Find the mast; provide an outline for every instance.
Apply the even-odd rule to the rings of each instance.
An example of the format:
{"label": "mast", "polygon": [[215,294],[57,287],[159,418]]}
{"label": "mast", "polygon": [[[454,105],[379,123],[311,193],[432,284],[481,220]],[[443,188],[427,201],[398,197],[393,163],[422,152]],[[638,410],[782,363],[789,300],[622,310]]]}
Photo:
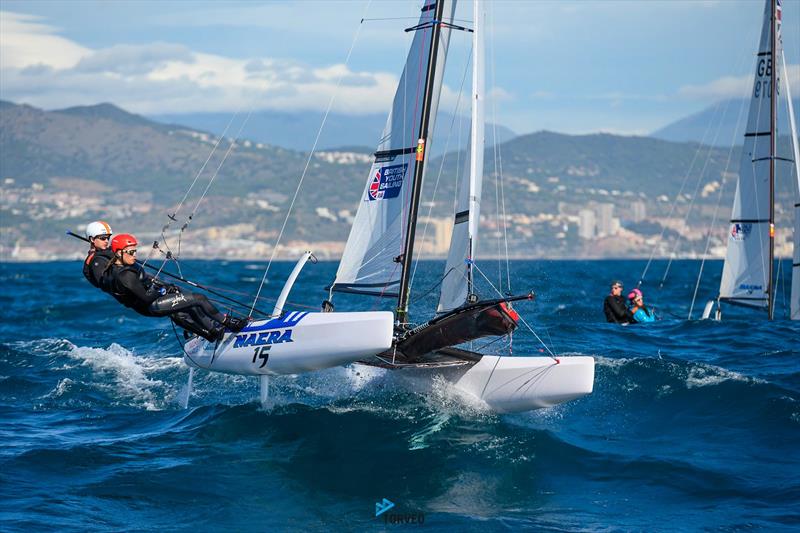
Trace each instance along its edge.
{"label": "mast", "polygon": [[769,255],[767,291],[768,303],[768,319],[772,321],[774,314],[774,279],[774,248],[775,228],[774,223],[775,211],[774,207],[775,195],[776,122],[777,92],[777,79],[778,59],[776,54],[777,50],[776,0],[771,0],[771,37],[770,60],[772,64],[770,76],[770,143],[769,168]]}
{"label": "mast", "polygon": [[431,42],[427,70],[427,74],[420,127],[418,139],[415,170],[412,183],[411,198],[405,241],[402,254],[399,259],[402,265],[396,319],[399,324],[406,321],[408,313],[409,286],[418,211],[421,192],[425,158],[425,145],[428,137],[429,129],[431,104],[434,96],[435,74],[440,37],[440,32],[445,0],[437,0],[431,28],[433,32]]}
{"label": "mast", "polygon": [[[479,227],[480,217],[479,211],[483,176],[485,132],[484,103],[485,80],[484,75],[485,50],[484,45],[484,8],[481,0],[475,0],[473,8],[474,27],[473,40],[473,79],[472,112],[470,174],[469,208],[470,208],[468,258],[473,262],[475,258],[475,247]],[[468,298],[475,293],[473,263],[467,262]]]}

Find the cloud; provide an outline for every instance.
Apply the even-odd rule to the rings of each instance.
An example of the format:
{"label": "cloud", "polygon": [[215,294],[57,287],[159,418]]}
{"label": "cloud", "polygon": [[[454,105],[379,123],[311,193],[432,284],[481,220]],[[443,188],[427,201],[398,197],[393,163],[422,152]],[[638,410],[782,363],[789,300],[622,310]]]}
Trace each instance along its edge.
{"label": "cloud", "polygon": [[131,75],[144,74],[160,67],[169,61],[178,61],[190,63],[194,60],[192,52],[185,46],[167,43],[153,43],[145,45],[118,45],[105,49],[95,51],[81,58],[75,67],[75,71],[90,73],[114,73]]}
{"label": "cloud", "polygon": [[80,59],[89,54],[90,50],[72,41],[56,35],[57,28],[40,22],[41,18],[36,16],[5,11],[0,11],[0,66],[4,69],[19,69],[36,65],[42,65],[57,68],[68,68],[74,66]]}
{"label": "cloud", "polygon": [[198,52],[181,45],[163,42],[143,44],[121,44],[101,49],[90,49],[57,35],[57,29],[41,22],[40,18],[5,11],[0,13],[3,37],[0,43],[0,92],[2,98],[50,109],[112,101],[134,112],[150,114],[241,109],[320,110],[326,108],[332,95],[336,94],[333,111],[348,113],[366,113],[384,111],[390,106],[398,77],[389,73],[356,71],[342,64],[330,64],[318,68],[297,61],[265,57],[235,58]]}
{"label": "cloud", "polygon": [[[677,90],[677,96],[685,99],[714,101],[726,99],[747,97],[753,88],[753,74],[742,76],[725,76],[701,85],[685,85]],[[800,93],[800,65],[793,64],[786,66],[791,93],[796,96]]]}

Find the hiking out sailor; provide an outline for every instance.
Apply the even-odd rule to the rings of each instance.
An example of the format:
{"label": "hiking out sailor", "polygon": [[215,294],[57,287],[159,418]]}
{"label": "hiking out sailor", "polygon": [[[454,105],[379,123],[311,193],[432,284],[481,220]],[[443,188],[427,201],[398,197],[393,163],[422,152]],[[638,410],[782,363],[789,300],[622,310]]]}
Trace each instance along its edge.
{"label": "hiking out sailor", "polygon": [[633,316],[626,305],[622,295],[623,285],[621,281],[613,281],[611,284],[611,293],[605,299],[603,309],[608,323],[627,324],[633,322]]}
{"label": "hiking out sailor", "polygon": [[103,279],[103,274],[110,261],[113,261],[113,254],[110,248],[110,240],[112,235],[112,231],[108,223],[104,221],[95,221],[88,224],[86,227],[85,233],[90,245],[88,253],[83,265],[83,273],[87,280],[94,286],[108,292],[108,287],[102,285]]}
{"label": "hiking out sailor", "polygon": [[643,301],[643,294],[639,289],[635,289],[630,293],[628,295],[628,299],[630,303],[630,311],[633,317],[633,321],[637,323],[647,323],[655,321],[655,313],[645,305]]}
{"label": "hiking out sailor", "polygon": [[134,236],[129,234],[119,234],[112,239],[111,244],[113,259],[105,273],[112,295],[122,304],[145,316],[156,317],[168,316],[179,326],[212,342],[221,340],[226,327],[235,332],[239,331],[247,325],[247,320],[221,314],[204,295],[185,291],[174,285],[165,284],[145,272],[135,259],[138,242]]}

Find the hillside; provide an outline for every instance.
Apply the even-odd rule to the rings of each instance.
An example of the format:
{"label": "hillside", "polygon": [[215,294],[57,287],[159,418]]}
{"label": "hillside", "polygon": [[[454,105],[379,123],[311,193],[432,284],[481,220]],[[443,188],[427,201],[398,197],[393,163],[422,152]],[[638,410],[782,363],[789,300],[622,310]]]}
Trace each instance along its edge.
{"label": "hillside", "polygon": [[[646,255],[663,226],[699,240],[712,214],[718,183],[727,163],[728,150],[699,150],[696,144],[602,134],[578,136],[541,132],[515,138],[487,152],[482,211],[486,247],[501,234],[495,208],[505,203],[506,224],[513,255],[570,256]],[[23,250],[21,242],[41,241],[52,257],[67,255],[77,244],[61,237],[64,229],[79,229],[87,220],[103,216],[116,227],[154,239],[208,158],[218,139],[212,134],[183,126],[158,123],[107,104],[51,112],[5,102],[0,105],[1,250],[3,259],[27,257],[40,252]],[[174,226],[183,223],[214,173],[221,169],[183,239],[187,254],[235,257],[265,257],[278,232],[308,157],[305,153],[245,140],[238,142],[220,167],[231,141],[225,139],[207,163]],[[363,147],[320,152],[312,159],[283,240],[299,249],[313,245],[322,257],[335,257],[340,253],[361,195],[371,156]],[[466,161],[466,152],[452,152],[430,161],[420,214],[433,217],[435,240],[426,244],[429,255],[441,255],[446,226],[451,223],[456,174]],[[692,209],[700,229],[684,228],[680,222],[690,204],[688,195],[670,219],[663,219],[691,166],[686,193],[700,192]],[[586,237],[580,211],[595,211],[598,226]],[[503,198],[496,198],[495,165],[503,165]],[[722,205],[729,207],[734,187],[728,186]],[[738,156],[734,151],[731,168],[735,169]],[[286,248],[280,254],[291,256],[294,252]],[[646,212],[649,223],[641,223]],[[688,251],[698,249],[694,241]]]}

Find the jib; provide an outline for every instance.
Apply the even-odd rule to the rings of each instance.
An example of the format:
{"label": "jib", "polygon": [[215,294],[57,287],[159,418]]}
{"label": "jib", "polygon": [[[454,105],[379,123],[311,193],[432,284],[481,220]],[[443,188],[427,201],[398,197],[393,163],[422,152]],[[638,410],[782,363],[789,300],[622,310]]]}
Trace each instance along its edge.
{"label": "jib", "polygon": [[292,331],[290,328],[282,332],[280,331],[271,331],[259,333],[254,333],[247,335],[237,335],[233,347],[234,348],[269,345],[289,342],[293,342],[291,337]]}

